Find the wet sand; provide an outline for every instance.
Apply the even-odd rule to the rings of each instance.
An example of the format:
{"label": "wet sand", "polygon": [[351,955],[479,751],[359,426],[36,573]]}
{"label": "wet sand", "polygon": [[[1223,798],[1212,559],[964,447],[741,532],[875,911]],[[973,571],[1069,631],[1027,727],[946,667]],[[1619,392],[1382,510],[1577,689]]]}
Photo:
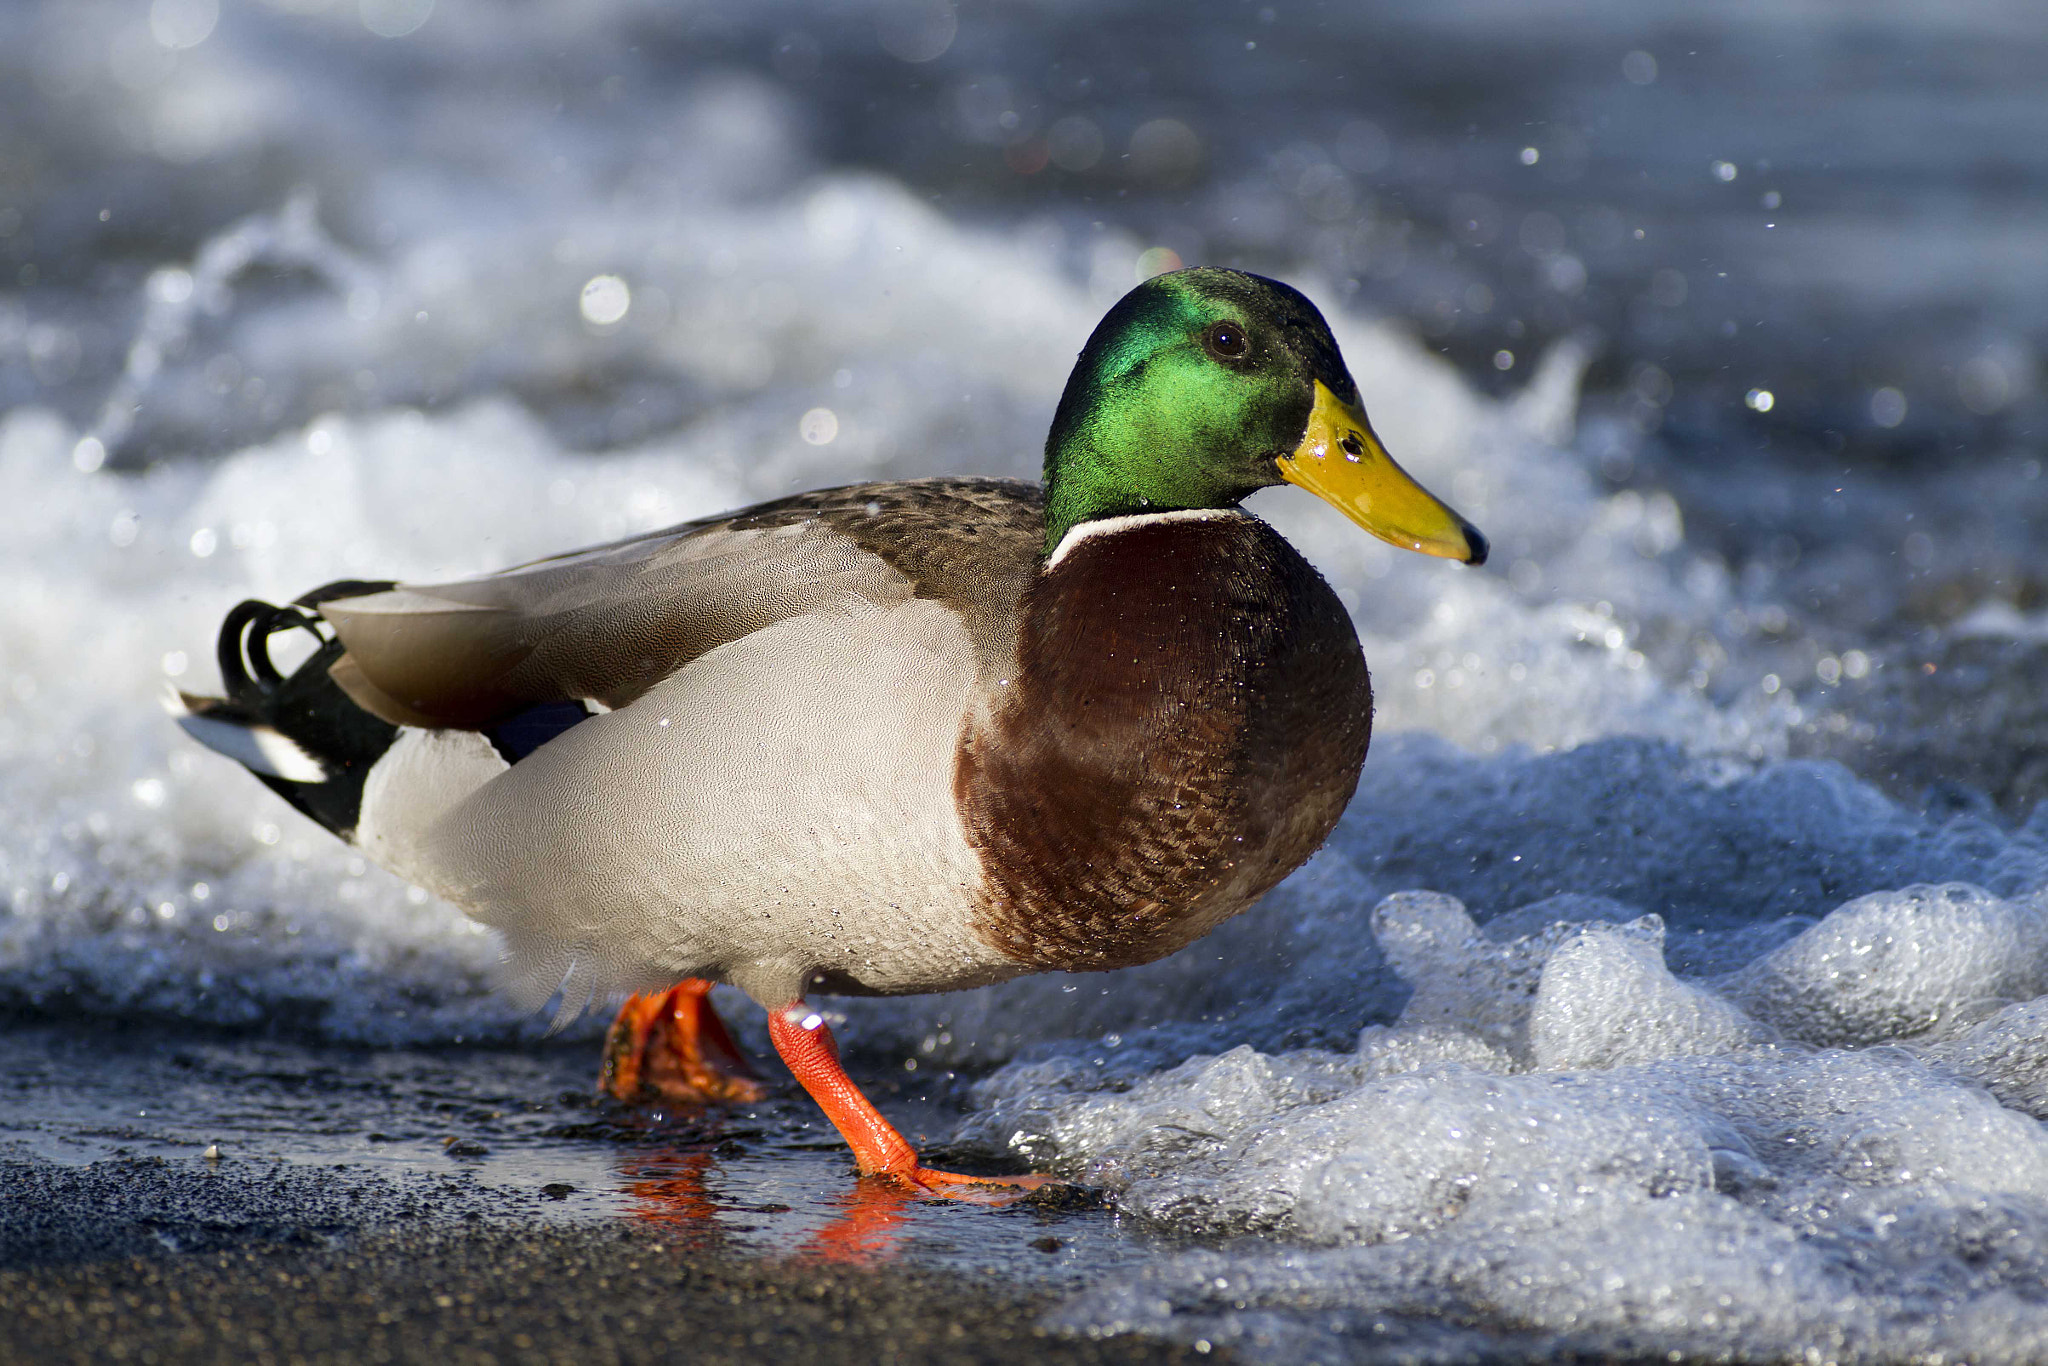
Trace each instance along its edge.
{"label": "wet sand", "polygon": [[0,1272],[0,1358],[25,1362],[623,1362],[670,1359],[709,1363],[791,1360],[810,1366],[881,1362],[1015,1362],[1129,1363],[1227,1359],[1223,1353],[1132,1339],[1093,1341],[1049,1336],[1033,1326],[1046,1297],[955,1274],[799,1260],[775,1263],[725,1253],[660,1230],[584,1228],[468,1231],[439,1226],[420,1231],[374,1233],[316,1249],[278,1241],[215,1252],[95,1261]]}
{"label": "wet sand", "polygon": [[[1157,1254],[1157,1245],[1084,1198],[1047,1192],[1003,1208],[915,1198],[853,1178],[845,1151],[800,1095],[778,1095],[758,1107],[662,1119],[608,1113],[589,1101],[587,1047],[510,1050],[369,1050],[241,1037],[41,1023],[0,1028],[0,1362],[611,1361],[979,1361],[1121,1362],[1222,1359],[1220,1354],[1148,1341],[1063,1339],[1036,1328],[1044,1309],[1099,1276]],[[896,1094],[891,1110],[937,1133],[947,1122],[942,1105]]]}

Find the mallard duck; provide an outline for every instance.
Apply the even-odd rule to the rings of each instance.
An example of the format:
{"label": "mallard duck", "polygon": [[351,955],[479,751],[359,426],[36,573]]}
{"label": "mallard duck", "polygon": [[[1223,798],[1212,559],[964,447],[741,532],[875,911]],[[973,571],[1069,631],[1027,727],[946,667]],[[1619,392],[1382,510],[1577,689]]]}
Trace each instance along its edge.
{"label": "mallard duck", "polygon": [[[1283,481],[1307,489],[1389,543],[1478,565],[1483,536],[1399,469],[1377,440],[1325,319],[1293,287],[1238,271],[1196,268],[1150,278],[1114,305],[1083,348],[1051,423],[1041,486],[992,478],[947,477],[819,490],[451,584],[340,581],[281,606],[246,601],[227,615],[218,642],[226,698],[177,697],[180,724],[366,855],[503,932],[513,990],[573,1017],[601,993],[633,991],[607,1040],[602,1085],[616,1096],[754,1097],[760,1086],[708,1002],[712,983],[733,983],[767,1010],[774,1048],[850,1143],[860,1173],[934,1190],[977,1179],[928,1169],[842,1069],[831,1032],[805,993],[894,994],[965,989],[1037,971],[1119,969],[1176,952],[1251,904],[1320,847],[1353,794],[1367,749],[1373,698],[1350,616],[1315,569],[1240,500]],[[320,648],[287,678],[270,660],[269,637],[290,628],[312,631]]]}

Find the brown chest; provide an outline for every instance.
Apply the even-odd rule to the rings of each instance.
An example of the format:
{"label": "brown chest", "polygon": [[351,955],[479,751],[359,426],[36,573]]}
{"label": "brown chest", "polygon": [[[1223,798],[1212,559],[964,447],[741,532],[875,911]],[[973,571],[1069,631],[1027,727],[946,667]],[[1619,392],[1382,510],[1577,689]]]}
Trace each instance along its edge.
{"label": "brown chest", "polygon": [[1150,519],[1087,538],[1036,580],[1023,598],[1016,672],[965,730],[956,771],[956,799],[985,876],[976,929],[1006,955],[1037,968],[1096,969],[1146,962],[1182,947],[1254,900],[1319,848],[1353,793],[1369,739],[1372,696],[1349,616],[1315,570],[1264,523],[1247,515]]}

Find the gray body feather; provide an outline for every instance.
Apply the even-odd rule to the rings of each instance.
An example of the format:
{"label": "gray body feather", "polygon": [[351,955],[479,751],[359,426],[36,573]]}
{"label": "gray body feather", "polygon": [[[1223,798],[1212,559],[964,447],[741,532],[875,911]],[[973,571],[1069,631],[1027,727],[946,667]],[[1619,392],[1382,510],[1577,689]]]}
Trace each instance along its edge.
{"label": "gray body feather", "polygon": [[[770,1008],[814,987],[882,994],[974,986],[1028,970],[987,943],[972,925],[983,874],[964,832],[952,785],[960,733],[1005,662],[1002,629],[1037,564],[1037,490],[979,480],[871,486],[854,502],[778,505],[454,584],[413,586],[321,605],[348,650],[333,676],[360,705],[406,729],[369,775],[357,840],[367,854],[505,932],[516,991],[536,1003],[562,989],[569,1013],[608,990],[663,988],[688,975],[733,982]],[[606,709],[509,766],[472,727],[520,703],[588,699]],[[1001,572],[973,574],[979,596],[935,601],[918,556],[942,566],[972,555]],[[945,541],[973,542],[949,559]]]}

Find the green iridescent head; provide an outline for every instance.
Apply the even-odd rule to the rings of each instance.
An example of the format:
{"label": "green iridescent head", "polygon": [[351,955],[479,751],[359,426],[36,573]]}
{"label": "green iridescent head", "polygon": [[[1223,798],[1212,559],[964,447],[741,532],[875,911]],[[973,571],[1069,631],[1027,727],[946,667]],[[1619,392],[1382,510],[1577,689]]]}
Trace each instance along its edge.
{"label": "green iridescent head", "polygon": [[1477,563],[1486,555],[1483,536],[1402,473],[1380,446],[1360,408],[1358,392],[1322,314],[1288,285],[1243,272],[1195,267],[1155,277],[1125,295],[1094,330],[1066,386],[1048,437],[1045,464],[1047,553],[1078,523],[1104,517],[1166,510],[1233,507],[1256,489],[1291,481],[1330,501],[1371,532],[1397,545]]}

